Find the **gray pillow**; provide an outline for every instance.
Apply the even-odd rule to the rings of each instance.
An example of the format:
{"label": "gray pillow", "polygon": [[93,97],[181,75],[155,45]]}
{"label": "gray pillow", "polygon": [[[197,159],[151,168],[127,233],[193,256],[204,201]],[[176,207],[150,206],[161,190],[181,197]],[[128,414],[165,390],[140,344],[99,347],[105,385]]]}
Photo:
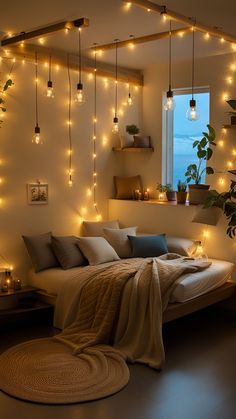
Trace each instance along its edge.
{"label": "gray pillow", "polygon": [[75,236],[52,236],[52,246],[53,250],[63,269],[69,269],[78,266],[85,265],[86,261],[78,247],[78,238]]}
{"label": "gray pillow", "polygon": [[79,237],[78,240],[78,244],[80,249],[85,257],[89,262],[90,265],[96,265],[112,261],[115,261],[120,259],[115,251],[110,245],[105,238],[101,237]]}
{"label": "gray pillow", "polygon": [[104,228],[104,233],[105,237],[112,247],[113,247],[120,258],[130,258],[132,255],[132,251],[130,241],[128,238],[128,234],[130,236],[136,236],[137,227],[130,227],[128,228],[118,229]]}
{"label": "gray pillow", "polygon": [[198,242],[190,239],[177,237],[173,237],[167,236],[166,239],[169,254],[170,253],[176,253],[183,256],[192,256],[196,250],[198,245]]}
{"label": "gray pillow", "polygon": [[35,272],[38,272],[47,269],[57,267],[60,265],[52,249],[51,242],[52,233],[50,232],[44,234],[32,236],[22,236],[23,239],[32,262]]}
{"label": "gray pillow", "polygon": [[103,229],[106,228],[119,229],[119,224],[118,220],[110,220],[106,221],[99,221],[101,222],[93,221],[84,221],[82,225],[82,235],[88,237],[95,237],[104,236],[104,234]]}

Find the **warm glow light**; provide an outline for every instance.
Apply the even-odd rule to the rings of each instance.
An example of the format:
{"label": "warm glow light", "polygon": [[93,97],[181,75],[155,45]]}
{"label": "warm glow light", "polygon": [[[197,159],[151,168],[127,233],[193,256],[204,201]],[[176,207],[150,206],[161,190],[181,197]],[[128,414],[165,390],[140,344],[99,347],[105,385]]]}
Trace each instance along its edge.
{"label": "warm glow light", "polygon": [[21,41],[20,44],[20,45],[23,49],[24,45],[24,41]]}
{"label": "warm glow light", "polygon": [[93,74],[91,73],[88,74],[88,79],[91,80],[93,79]]}
{"label": "warm glow light", "polygon": [[93,158],[95,159],[97,157],[96,153],[93,153]]}
{"label": "warm glow light", "polygon": [[102,218],[101,214],[97,214],[96,219],[98,221],[100,221]]}
{"label": "warm glow light", "polygon": [[232,151],[232,155],[235,156],[236,156],[236,149],[233,149]]}
{"label": "warm glow light", "polygon": [[39,38],[39,42],[42,46],[45,42],[44,38]]}
{"label": "warm glow light", "polygon": [[225,146],[224,145],[224,141],[223,140],[219,140],[218,145],[221,147]]}
{"label": "warm glow light", "polygon": [[136,85],[134,88],[136,92],[137,91],[139,90],[139,86]]}
{"label": "warm glow light", "polygon": [[225,183],[225,182],[224,178],[220,177],[222,178],[219,178],[219,183],[222,187]]}
{"label": "warm glow light", "polygon": [[57,65],[55,67],[56,71],[59,71],[60,67],[61,66]]}
{"label": "warm glow light", "polygon": [[209,231],[208,230],[204,230],[203,232],[203,236],[205,239],[209,237]]}
{"label": "warm glow light", "polygon": [[179,33],[178,31],[178,36],[182,38],[184,36],[184,32],[180,31]]}
{"label": "warm glow light", "polygon": [[227,133],[227,129],[226,128],[222,128],[222,132],[225,136]]}
{"label": "warm glow light", "polygon": [[224,102],[228,100],[229,100],[229,94],[227,93],[223,93],[222,95],[222,99]]}
{"label": "warm glow light", "polygon": [[135,47],[134,43],[132,42],[131,41],[128,45],[129,49],[133,50]]}
{"label": "warm glow light", "polygon": [[104,146],[108,145],[107,144],[107,140],[108,142],[107,138],[108,137],[104,135],[103,137],[102,144]]}
{"label": "warm glow light", "polygon": [[228,84],[232,84],[233,82],[233,78],[231,77],[227,77],[227,82]]}
{"label": "warm glow light", "polygon": [[233,166],[233,165],[232,161],[228,161],[227,164],[228,168],[232,168]]}
{"label": "warm glow light", "polygon": [[128,10],[131,8],[131,3],[129,2],[128,1],[125,5],[125,9]]}
{"label": "warm glow light", "polygon": [[236,69],[236,64],[232,64],[230,67],[232,71],[235,71]]}
{"label": "warm glow light", "polygon": [[87,196],[90,197],[92,196],[92,192],[91,189],[88,188],[87,191]]}
{"label": "warm glow light", "polygon": [[44,67],[46,67],[47,68],[49,64],[47,63],[49,62],[44,62]]}
{"label": "warm glow light", "polygon": [[211,35],[207,32],[204,36],[205,39],[208,40],[209,40],[210,36]]}
{"label": "warm glow light", "polygon": [[86,215],[87,213],[87,208],[86,207],[82,207],[80,212],[81,212],[82,215]]}
{"label": "warm glow light", "polygon": [[221,43],[224,43],[225,41],[226,40],[222,37],[220,40]]}
{"label": "warm glow light", "polygon": [[235,52],[236,50],[236,44],[232,44],[232,48]]}

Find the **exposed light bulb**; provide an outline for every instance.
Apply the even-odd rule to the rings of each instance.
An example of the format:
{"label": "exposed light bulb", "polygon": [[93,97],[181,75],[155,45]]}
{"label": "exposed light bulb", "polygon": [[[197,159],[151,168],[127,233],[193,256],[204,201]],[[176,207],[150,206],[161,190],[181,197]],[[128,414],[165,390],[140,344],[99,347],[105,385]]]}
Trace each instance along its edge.
{"label": "exposed light bulb", "polygon": [[51,80],[50,79],[47,83],[47,88],[45,94],[46,97],[49,98],[54,98],[54,93],[53,84]]}
{"label": "exposed light bulb", "polygon": [[130,92],[128,95],[127,103],[130,107],[131,106],[133,105],[133,101]]}
{"label": "exposed light bulb", "polygon": [[37,145],[38,145],[43,143],[40,133],[40,126],[39,128],[38,123],[35,127],[34,134],[32,139],[32,143],[33,143]]}
{"label": "exposed light bulb", "polygon": [[86,101],[85,100],[83,89],[83,85],[82,83],[78,83],[77,86],[77,88],[75,96],[75,102],[77,102],[78,104],[82,104]]}
{"label": "exposed light bulb", "polygon": [[199,119],[199,115],[196,104],[196,100],[192,99],[191,99],[189,104],[189,108],[186,113],[186,116],[189,121],[197,121]]}
{"label": "exposed light bulb", "polygon": [[176,106],[176,104],[173,96],[173,92],[170,88],[169,90],[166,94],[166,98],[164,102],[164,110],[168,112],[169,111],[174,111]]}
{"label": "exposed light bulb", "polygon": [[112,132],[114,133],[118,133],[119,131],[118,118],[116,117],[114,117],[113,121],[113,125]]}

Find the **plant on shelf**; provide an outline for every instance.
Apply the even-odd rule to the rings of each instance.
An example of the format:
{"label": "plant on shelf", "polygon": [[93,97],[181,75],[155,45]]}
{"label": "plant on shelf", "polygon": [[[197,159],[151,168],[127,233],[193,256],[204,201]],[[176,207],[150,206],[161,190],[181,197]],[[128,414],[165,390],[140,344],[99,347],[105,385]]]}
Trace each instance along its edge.
{"label": "plant on shelf", "polygon": [[173,189],[171,184],[165,184],[158,183],[157,186],[157,190],[162,194],[166,193],[167,200],[170,201],[175,201],[176,199],[176,193]]}
{"label": "plant on shelf", "polygon": [[[197,151],[196,152],[198,160],[198,164],[191,164],[188,166],[185,174],[187,183],[193,182],[194,183],[189,185],[189,198],[190,204],[199,204],[203,202],[206,197],[206,191],[209,189],[210,185],[201,184],[201,180],[204,173],[209,174],[207,175],[214,174],[214,169],[205,163],[210,160],[213,154],[213,148],[217,145],[215,141],[216,135],[214,128],[208,124],[207,127],[209,132],[202,132],[203,136],[201,140],[194,141],[193,146]],[[203,168],[204,162],[205,164]]]}
{"label": "plant on shelf", "polygon": [[233,110],[227,113],[231,116],[231,125],[236,125],[236,101],[235,99],[231,99],[231,100],[226,101],[229,105],[231,108]]}
{"label": "plant on shelf", "polygon": [[5,104],[6,100],[5,99],[5,95],[8,89],[14,84],[12,80],[9,78],[2,87],[2,85],[0,85],[0,128],[3,122],[3,119],[2,119],[4,115],[7,110]]}
{"label": "plant on shelf", "polygon": [[230,238],[234,238],[236,235],[236,201],[235,203],[236,195],[236,182],[232,180],[229,190],[227,192],[219,193],[215,190],[210,191],[210,195],[204,203],[204,208],[216,207],[220,208],[223,212],[226,217],[227,221],[228,221],[227,234]]}
{"label": "plant on shelf", "polygon": [[177,186],[177,203],[181,204],[185,204],[187,196],[187,186],[186,182],[183,182],[179,180]]}
{"label": "plant on shelf", "polygon": [[126,128],[126,132],[130,135],[135,135],[139,133],[140,131],[138,127],[136,125],[132,124],[131,125],[127,125]]}

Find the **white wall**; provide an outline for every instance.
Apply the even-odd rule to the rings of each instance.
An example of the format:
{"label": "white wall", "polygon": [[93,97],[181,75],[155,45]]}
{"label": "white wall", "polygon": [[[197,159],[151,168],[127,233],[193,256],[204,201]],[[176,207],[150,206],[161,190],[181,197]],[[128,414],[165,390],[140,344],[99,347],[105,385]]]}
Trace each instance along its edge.
{"label": "white wall", "polygon": [[[68,86],[66,69],[61,69],[57,72],[53,70],[53,79],[55,87],[55,98],[52,102],[43,96],[48,75],[48,71],[43,65],[39,65],[39,122],[45,143],[39,146],[31,143],[33,133],[35,125],[35,108],[34,65],[30,63],[23,64],[17,61],[13,74],[14,86],[9,92],[7,100],[7,112],[4,124],[0,130],[0,177],[2,181],[0,185],[0,197],[2,201],[0,208],[0,252],[14,267],[17,274],[24,275],[28,267],[28,257],[21,238],[22,234],[31,235],[51,231],[56,235],[79,234],[80,220],[79,214],[86,210],[85,219],[97,219],[92,200],[86,193],[92,182],[92,136],[93,128],[92,124],[93,114],[93,81],[88,79],[88,75],[84,75],[84,84],[86,96],[86,103],[79,108],[73,104],[72,113],[72,135],[74,152],[72,158],[74,184],[72,188],[68,187],[68,178],[67,174],[68,166],[68,128],[66,123],[68,119]],[[123,171],[122,156],[110,151],[115,142],[110,137],[113,115],[111,110],[114,106],[114,81],[108,81],[109,87],[105,88],[103,79],[98,77],[97,136],[98,207],[103,217],[107,218],[107,199],[113,195],[113,175],[121,175]],[[141,107],[140,92],[133,91],[135,105],[131,108],[122,105],[127,98],[128,92],[126,84],[122,83],[119,87],[119,108],[124,109],[124,115],[119,117],[121,127],[133,123],[140,125]],[[49,184],[49,205],[27,205],[26,183],[38,180]],[[5,75],[7,68],[2,62],[0,69],[2,80]],[[72,71],[72,84],[76,87],[77,75]],[[104,137],[108,139],[104,145]]]}

